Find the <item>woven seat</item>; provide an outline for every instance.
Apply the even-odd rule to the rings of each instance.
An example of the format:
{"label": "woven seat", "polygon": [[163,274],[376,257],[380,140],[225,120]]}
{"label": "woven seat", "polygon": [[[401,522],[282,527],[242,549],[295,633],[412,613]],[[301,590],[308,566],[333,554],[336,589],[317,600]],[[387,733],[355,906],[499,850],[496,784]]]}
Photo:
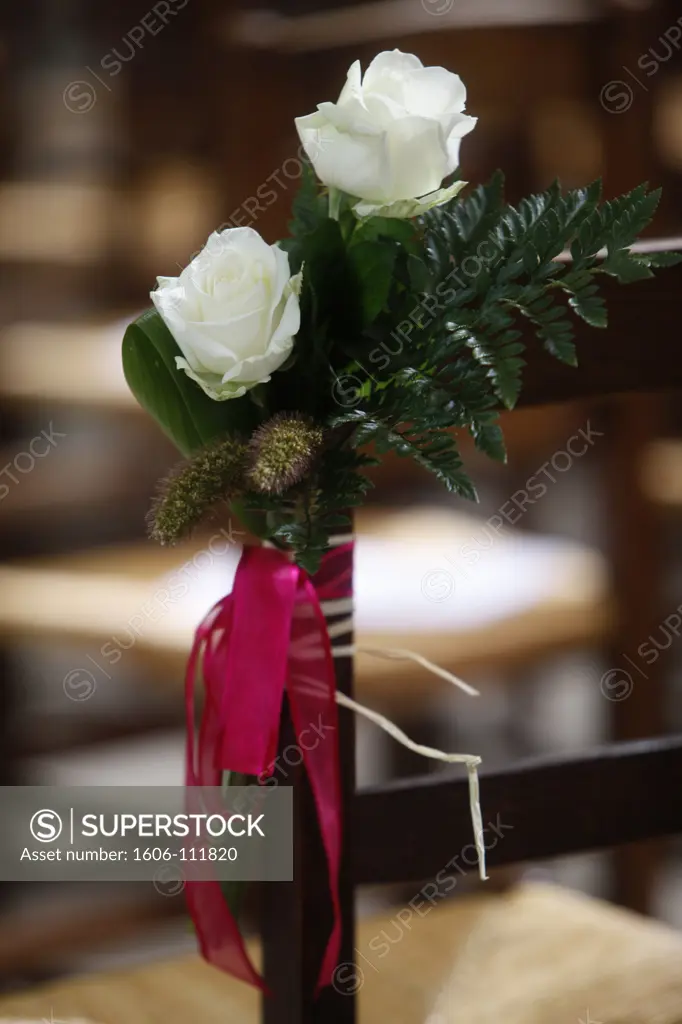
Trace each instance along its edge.
{"label": "woven seat", "polygon": [[[682,1020],[682,937],[667,928],[595,900],[546,885],[526,884],[505,895],[474,896],[432,907],[416,892],[411,917],[404,907],[360,923],[357,945],[359,969],[355,979],[340,971],[339,984],[360,984],[360,1023],[389,1022],[393,1024],[545,1024],[679,1024]],[[257,1021],[258,999],[256,992],[224,975],[193,956],[127,971],[71,980],[0,1000],[0,1016],[64,1021],[82,1016],[100,1024],[218,1024]]]}
{"label": "woven seat", "polygon": [[[498,533],[486,523],[439,508],[390,514],[372,512],[359,516],[356,567],[356,616],[358,645],[410,648],[459,674],[526,662],[556,650],[600,642],[608,633],[612,615],[602,560],[595,552],[558,539],[519,534],[508,527]],[[47,643],[59,640],[81,642],[102,671],[110,671],[124,652],[157,659],[179,684],[195,627],[214,602],[229,590],[239,550],[216,531],[213,545],[200,541],[180,549],[163,549],[148,543],[71,554],[46,561],[0,566],[0,632]],[[448,684],[405,661],[379,659],[360,654],[357,659],[358,689],[392,706],[421,700],[426,692],[444,691]],[[478,562],[472,567],[460,551],[476,551]]]}

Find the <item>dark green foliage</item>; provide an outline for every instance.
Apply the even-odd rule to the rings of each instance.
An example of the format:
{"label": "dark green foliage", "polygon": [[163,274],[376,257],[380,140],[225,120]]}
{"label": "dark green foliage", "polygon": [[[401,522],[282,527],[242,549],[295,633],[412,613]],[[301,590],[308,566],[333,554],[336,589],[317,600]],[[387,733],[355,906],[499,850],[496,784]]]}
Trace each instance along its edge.
{"label": "dark green foliage", "polygon": [[398,245],[379,240],[373,241],[367,240],[348,247],[348,259],[355,276],[354,286],[361,299],[361,307],[362,327],[371,324],[386,305],[393,281],[393,274],[398,251]]}
{"label": "dark green foliage", "polygon": [[[449,490],[470,498],[476,494],[460,460],[453,428],[467,428],[478,447],[496,459],[506,458],[496,407],[500,403],[512,409],[520,392],[525,351],[518,320],[530,321],[539,340],[553,357],[575,366],[573,313],[595,327],[606,327],[606,308],[598,287],[599,273],[613,274],[624,284],[650,275],[650,267],[678,262],[673,254],[631,255],[628,249],[656,211],[658,192],[647,193],[645,186],[600,207],[600,182],[563,194],[558,185],[524,200],[515,208],[503,202],[503,177],[498,173],[490,183],[427,213],[419,221],[424,246],[420,257],[410,250],[403,290],[392,290],[390,315],[376,321],[370,334],[381,349],[382,339],[390,355],[377,360],[368,343],[369,355],[359,356],[360,343],[353,345],[354,360],[344,368],[349,378],[360,381],[350,410],[340,410],[331,422],[351,429],[349,443],[357,447],[372,442],[379,454],[390,450],[411,457],[434,473]],[[402,344],[396,344],[395,324],[409,317]],[[572,247],[573,261],[557,257]]]}
{"label": "dark green foliage", "polygon": [[361,472],[365,467],[375,464],[377,460],[367,455],[339,445],[330,444],[318,462],[313,474],[281,496],[271,496],[255,492],[245,495],[244,503],[248,513],[266,513],[267,527],[265,535],[275,543],[293,549],[298,563],[312,573],[317,570],[321,558],[327,547],[330,534],[347,531],[351,522],[344,512],[363,503],[366,492],[373,485]]}
{"label": "dark green foliage", "polygon": [[303,161],[302,166],[301,183],[292,206],[292,219],[288,226],[290,233],[290,237],[280,242],[280,246],[288,252],[292,273],[298,273],[303,263],[305,239],[317,226],[328,218],[328,198],[320,192],[314,172],[309,162]]}
{"label": "dark green foliage", "polygon": [[[126,372],[137,395],[184,449],[190,451],[220,431],[221,418],[229,415],[243,436],[252,436],[250,488],[239,496],[237,511],[262,536],[293,549],[299,563],[314,572],[332,534],[348,525],[340,511],[362,503],[369,484],[362,471],[372,461],[363,449],[370,444],[378,455],[392,451],[427,468],[452,492],[471,499],[477,496],[457,450],[457,431],[468,431],[479,449],[495,459],[505,460],[504,440],[497,419],[500,405],[512,409],[521,391],[525,349],[521,323],[531,324],[537,339],[554,358],[575,366],[574,317],[598,329],[607,326],[607,310],[599,287],[601,274],[627,284],[651,276],[654,268],[672,266],[682,255],[669,253],[632,254],[630,247],[654,215],[660,194],[642,185],[626,195],[602,204],[600,182],[563,194],[558,184],[513,206],[504,201],[502,175],[412,221],[377,217],[358,222],[351,209],[352,198],[334,194],[332,206],[307,166],[294,204],[290,238],[280,244],[289,252],[292,273],[302,268],[301,326],[290,361],[243,399],[213,404],[184,375],[173,371],[173,345],[154,322],[141,347],[137,334],[127,347]],[[295,421],[312,432],[293,462],[274,441],[271,426]],[[180,395],[171,396],[167,376]]]}

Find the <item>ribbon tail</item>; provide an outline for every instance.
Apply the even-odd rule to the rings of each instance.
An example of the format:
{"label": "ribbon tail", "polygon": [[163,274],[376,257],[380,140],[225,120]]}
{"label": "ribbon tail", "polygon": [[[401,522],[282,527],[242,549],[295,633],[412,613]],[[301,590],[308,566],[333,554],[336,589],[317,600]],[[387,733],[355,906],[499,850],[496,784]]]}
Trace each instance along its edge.
{"label": "ribbon tail", "polygon": [[[218,785],[224,769],[263,777],[272,770],[279,729],[284,686],[288,692],[293,727],[311,785],[327,862],[334,923],[321,965],[317,990],[331,983],[339,956],[342,933],[339,880],[342,845],[342,811],[335,671],[325,619],[319,598],[333,600],[350,590],[352,544],[325,559],[314,585],[308,575],[272,549],[246,548],[237,570],[232,594],[218,603],[197,632],[186,676],[188,800],[193,787]],[[186,883],[186,898],[202,954],[209,963],[264,991],[268,990],[251,963],[234,917],[215,878]],[[194,690],[195,676],[201,659],[206,697],[195,754]]]}
{"label": "ribbon tail", "polygon": [[[232,620],[232,599],[229,595],[212,610],[197,631],[188,664],[185,683],[185,697],[187,721],[186,768],[187,802],[193,811],[196,787],[219,785],[222,773],[217,764],[217,754],[221,738],[219,718],[221,676],[210,670],[221,653],[215,649],[230,638]],[[236,922],[224,898],[220,884],[216,879],[188,880],[184,889],[186,904],[193,923],[202,957],[210,964],[265,992],[267,988],[253,966]],[[198,743],[195,751],[195,691],[197,670],[200,663],[204,669],[205,701],[200,726]]]}
{"label": "ribbon tail", "polygon": [[185,893],[186,901],[196,932],[202,957],[212,965],[267,993],[264,981],[257,973],[250,960],[236,922],[225,901],[219,882],[215,880],[186,882]]}
{"label": "ribbon tail", "polygon": [[314,798],[322,841],[327,860],[329,885],[333,914],[333,926],[323,958],[317,984],[317,991],[332,983],[340,952],[342,933],[342,923],[339,893],[339,875],[342,847],[342,807],[338,744],[338,711],[336,703],[336,679],[327,626],[315,588],[309,578],[301,577],[293,619],[287,688],[293,725]]}

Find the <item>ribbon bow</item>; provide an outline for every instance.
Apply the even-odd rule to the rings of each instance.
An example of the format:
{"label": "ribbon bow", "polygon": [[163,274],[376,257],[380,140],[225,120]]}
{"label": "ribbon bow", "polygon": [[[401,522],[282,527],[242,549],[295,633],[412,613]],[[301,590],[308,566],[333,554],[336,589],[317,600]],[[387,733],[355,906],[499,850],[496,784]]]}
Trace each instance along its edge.
{"label": "ribbon bow", "polygon": [[[186,676],[187,745],[186,786],[219,786],[226,770],[267,778],[274,770],[283,698],[287,692],[293,726],[314,797],[327,862],[334,921],[320,970],[318,989],[330,983],[340,954],[341,924],[338,884],[342,831],[335,672],[327,627],[320,602],[351,597],[353,543],[344,544],[325,554],[314,582],[305,570],[290,562],[285,554],[272,548],[245,547],[236,572],[233,591],[214,606],[196,632]],[[216,880],[186,883],[186,897],[203,957],[213,965],[263,990],[265,985],[251,963],[238,928]],[[195,678],[200,663],[206,692],[198,739],[195,744],[194,696]]]}

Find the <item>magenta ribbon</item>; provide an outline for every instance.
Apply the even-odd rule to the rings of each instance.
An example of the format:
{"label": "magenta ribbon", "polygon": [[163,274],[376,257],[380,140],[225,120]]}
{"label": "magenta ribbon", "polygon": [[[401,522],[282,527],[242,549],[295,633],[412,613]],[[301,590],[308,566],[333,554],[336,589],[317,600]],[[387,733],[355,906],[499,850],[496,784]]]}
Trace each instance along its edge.
{"label": "magenta ribbon", "polygon": [[[334,922],[319,974],[318,989],[331,983],[342,940],[338,880],[342,840],[341,800],[335,672],[326,622],[320,602],[352,596],[352,542],[328,551],[313,579],[282,552],[271,548],[245,547],[238,565],[232,592],[215,605],[197,630],[186,673],[187,752],[186,786],[219,786],[225,770],[269,779],[275,766],[283,698],[286,690],[294,732],[312,788],[327,863]],[[265,985],[250,961],[241,934],[216,880],[187,881],[185,894],[203,958],[215,966],[265,991]],[[198,735],[195,740],[194,682],[200,664],[206,695]]]}

